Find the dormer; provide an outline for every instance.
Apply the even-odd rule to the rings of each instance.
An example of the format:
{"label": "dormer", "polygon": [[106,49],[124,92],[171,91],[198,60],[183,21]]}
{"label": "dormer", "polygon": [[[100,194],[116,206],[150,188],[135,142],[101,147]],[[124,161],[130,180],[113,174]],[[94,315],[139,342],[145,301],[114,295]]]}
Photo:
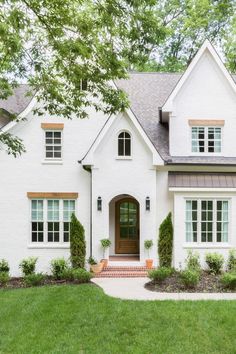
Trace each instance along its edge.
{"label": "dormer", "polygon": [[169,122],[170,156],[234,156],[236,149],[236,142],[232,134],[236,129],[236,86],[234,81],[216,51],[208,40],[206,40],[173,90],[162,107],[163,117]]}

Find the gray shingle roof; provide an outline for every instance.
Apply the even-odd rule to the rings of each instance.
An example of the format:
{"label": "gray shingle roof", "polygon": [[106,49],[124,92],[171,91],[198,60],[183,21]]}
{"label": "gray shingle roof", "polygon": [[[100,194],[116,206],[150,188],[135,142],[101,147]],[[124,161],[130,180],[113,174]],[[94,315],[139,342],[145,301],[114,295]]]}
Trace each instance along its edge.
{"label": "gray shingle roof", "polygon": [[17,115],[21,113],[28,105],[32,99],[32,96],[26,96],[26,94],[29,90],[29,86],[26,84],[21,84],[21,85],[13,90],[13,95],[8,97],[6,100],[0,100],[0,108],[4,109],[10,113],[17,114]]}
{"label": "gray shingle roof", "polygon": [[[131,108],[136,117],[156,149],[167,164],[217,164],[222,165],[227,164],[232,165],[236,165],[236,158],[215,157],[191,157],[187,156],[183,157],[171,157],[169,153],[169,138],[168,125],[162,124],[159,121],[159,113],[158,108],[163,106],[163,105],[181,77],[182,73],[130,73],[129,79],[125,80],[124,79],[115,81],[117,86],[127,92],[130,102]],[[14,95],[5,100],[0,100],[0,107],[11,113],[19,114],[26,108],[32,98],[25,95],[29,89],[29,85],[21,85],[14,90]],[[235,82],[236,82],[236,75],[232,75]]]}
{"label": "gray shingle roof", "polygon": [[[128,93],[132,110],[155,147],[163,159],[168,164],[193,164],[232,165],[236,165],[236,158],[229,158],[213,156],[211,157],[193,157],[189,156],[181,157],[172,157],[169,153],[169,137],[168,126],[160,123],[158,115],[158,107],[162,107],[168,97],[183,74],[177,73],[131,73],[129,80],[120,80],[116,82],[117,86]],[[236,75],[232,75],[232,76],[236,83]]]}
{"label": "gray shingle roof", "polygon": [[168,184],[169,188],[208,188],[236,188],[236,173],[203,173],[199,172],[195,173],[191,172],[168,172]]}

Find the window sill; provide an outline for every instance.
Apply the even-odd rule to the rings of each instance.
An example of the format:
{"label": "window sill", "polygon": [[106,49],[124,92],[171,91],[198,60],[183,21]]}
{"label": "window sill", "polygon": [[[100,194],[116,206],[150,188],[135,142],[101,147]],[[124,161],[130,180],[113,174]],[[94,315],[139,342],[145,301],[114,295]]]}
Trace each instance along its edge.
{"label": "window sill", "polygon": [[62,165],[63,163],[63,161],[61,160],[42,160],[41,164],[42,163],[44,165]]}
{"label": "window sill", "polygon": [[118,156],[117,155],[116,160],[132,160],[132,157],[130,156]]}
{"label": "window sill", "polygon": [[39,244],[40,243],[34,244],[32,243],[27,246],[28,249],[68,249],[70,248],[70,244],[69,243],[61,244],[43,244],[45,243]]}
{"label": "window sill", "polygon": [[183,246],[183,248],[190,249],[229,249],[233,247],[228,243],[216,244],[208,243],[202,244],[196,243],[185,243]]}

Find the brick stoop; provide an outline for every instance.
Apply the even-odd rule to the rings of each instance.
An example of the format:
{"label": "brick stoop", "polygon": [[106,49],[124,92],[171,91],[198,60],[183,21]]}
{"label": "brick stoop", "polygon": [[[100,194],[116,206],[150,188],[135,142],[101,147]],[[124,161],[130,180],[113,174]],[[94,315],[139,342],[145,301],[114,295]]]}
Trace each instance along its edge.
{"label": "brick stoop", "polygon": [[142,277],[146,277],[148,272],[148,269],[144,266],[109,266],[104,268],[102,272],[94,275],[94,277],[99,278],[125,278]]}

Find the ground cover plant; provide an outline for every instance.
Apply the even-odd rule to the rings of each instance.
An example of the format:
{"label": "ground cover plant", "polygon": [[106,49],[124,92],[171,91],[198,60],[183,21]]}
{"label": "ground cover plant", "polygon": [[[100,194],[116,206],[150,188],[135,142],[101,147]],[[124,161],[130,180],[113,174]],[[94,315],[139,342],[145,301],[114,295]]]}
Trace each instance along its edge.
{"label": "ground cover plant", "polygon": [[59,353],[114,354],[118,353],[133,354],[181,354],[185,353],[198,354],[234,354],[236,346],[235,328],[236,324],[236,301],[201,301],[197,302],[187,301],[125,301],[106,296],[101,289],[90,284],[85,284],[78,286],[59,286],[21,289],[17,290],[0,290],[0,353]]}

